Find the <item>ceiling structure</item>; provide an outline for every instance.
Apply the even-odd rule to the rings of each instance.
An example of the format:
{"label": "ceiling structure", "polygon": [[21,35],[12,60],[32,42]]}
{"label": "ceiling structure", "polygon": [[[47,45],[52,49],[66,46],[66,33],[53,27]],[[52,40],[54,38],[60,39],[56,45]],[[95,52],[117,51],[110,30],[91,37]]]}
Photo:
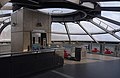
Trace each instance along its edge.
{"label": "ceiling structure", "polygon": [[[0,13],[0,18],[4,19],[1,22],[5,20],[9,15],[10,17],[10,13],[12,13],[12,10],[15,11],[23,7],[32,9],[44,12],[50,14],[52,17],[52,32],[51,32],[53,42],[54,41],[63,41],[61,40],[67,41],[94,41],[98,43],[101,41],[107,41],[106,39],[107,38],[111,37],[112,40],[107,40],[109,41],[113,41],[120,42],[120,33],[119,35],[120,27],[120,21],[114,20],[105,16],[108,16],[102,13],[107,11],[109,16],[109,11],[115,12],[119,12],[120,10],[120,1],[118,0],[79,0],[1,0],[0,2],[0,6],[2,13]],[[3,25],[0,34],[4,28],[8,25],[10,21],[7,21],[5,25]],[[103,38],[105,39],[102,40],[100,36],[103,35],[104,36]],[[56,29],[60,29],[59,31]],[[73,28],[76,27],[77,29]],[[71,30],[74,29],[76,30]],[[59,35],[60,37],[57,36]],[[107,36],[110,35],[109,37]],[[6,10],[6,14],[5,12]],[[97,39],[99,38],[101,39]],[[81,39],[82,37],[82,40]]]}

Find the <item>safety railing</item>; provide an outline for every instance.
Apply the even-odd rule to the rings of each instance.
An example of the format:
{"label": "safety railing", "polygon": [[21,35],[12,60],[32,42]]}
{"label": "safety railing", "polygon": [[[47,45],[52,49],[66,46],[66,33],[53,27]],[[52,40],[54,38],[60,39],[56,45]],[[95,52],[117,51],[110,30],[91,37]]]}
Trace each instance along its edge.
{"label": "safety railing", "polygon": [[106,25],[105,29],[107,30],[110,26],[111,30],[112,28],[114,32],[116,29],[102,21],[96,18],[99,22],[99,25],[102,26],[101,24],[104,23],[102,24]]}

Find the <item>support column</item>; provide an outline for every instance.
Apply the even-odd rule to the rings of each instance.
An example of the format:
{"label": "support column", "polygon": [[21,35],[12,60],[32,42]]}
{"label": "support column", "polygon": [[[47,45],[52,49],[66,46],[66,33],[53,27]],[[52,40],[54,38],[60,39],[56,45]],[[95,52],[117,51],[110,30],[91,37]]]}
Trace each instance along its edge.
{"label": "support column", "polygon": [[106,42],[100,44],[100,53],[103,54],[104,54],[105,47],[105,43]]}
{"label": "support column", "polygon": [[116,57],[120,55],[120,43],[118,44],[116,44],[115,49],[115,53],[114,54]]}
{"label": "support column", "polygon": [[116,55],[116,58],[119,51],[118,48],[119,50],[119,44],[116,44],[115,47],[114,52],[115,50],[114,55],[115,57]]}
{"label": "support column", "polygon": [[[51,20],[51,16],[47,14],[42,13],[38,11],[34,11],[26,8],[24,8],[17,11],[18,12],[13,13],[11,19],[12,17],[11,21],[12,27],[11,33],[12,31],[11,38],[11,45],[12,49],[11,47],[12,52],[22,52],[26,51],[31,50],[32,46],[31,47],[32,43],[31,40],[32,40],[31,36],[32,36],[33,31],[39,33],[35,35],[38,35],[40,33],[46,33],[47,40],[46,40],[47,42],[45,43],[50,44],[51,40],[51,36],[49,35],[52,35],[48,32],[51,32],[50,26]],[[38,44],[40,43],[35,43]]]}
{"label": "support column", "polygon": [[88,47],[90,53],[91,51],[92,53],[92,42],[91,42]]}

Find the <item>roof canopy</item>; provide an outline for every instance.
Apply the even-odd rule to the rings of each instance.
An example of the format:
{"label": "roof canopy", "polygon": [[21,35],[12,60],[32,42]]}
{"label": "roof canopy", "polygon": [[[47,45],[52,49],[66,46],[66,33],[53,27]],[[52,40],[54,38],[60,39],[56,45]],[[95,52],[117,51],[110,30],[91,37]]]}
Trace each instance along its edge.
{"label": "roof canopy", "polygon": [[[120,6],[120,1],[118,0],[79,0],[1,0],[0,2],[0,6],[2,7],[0,11],[0,22],[4,21],[5,19],[9,18],[9,13],[12,13],[12,11],[15,11],[23,7],[41,11],[49,14],[52,16],[52,20],[51,31],[52,41],[93,41],[97,42],[102,41],[108,42],[106,41],[113,42],[120,42],[120,32],[119,34],[120,28],[120,14],[119,10]],[[4,34],[5,33],[11,32],[9,31],[7,32],[8,28],[9,29],[11,28],[9,27],[4,30]],[[1,26],[2,28],[3,24],[0,24]],[[0,40],[2,37],[1,35]],[[6,4],[5,4],[6,2],[8,3]],[[10,1],[8,2],[6,1]]]}

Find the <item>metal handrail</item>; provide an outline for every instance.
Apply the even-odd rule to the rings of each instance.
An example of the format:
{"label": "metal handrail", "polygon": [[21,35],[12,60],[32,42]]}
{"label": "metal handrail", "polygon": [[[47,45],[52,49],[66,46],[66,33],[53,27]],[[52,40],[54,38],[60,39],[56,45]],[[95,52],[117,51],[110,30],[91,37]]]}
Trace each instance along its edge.
{"label": "metal handrail", "polygon": [[108,29],[108,27],[112,28],[113,30],[117,30],[115,29],[109,25],[102,21],[96,18],[99,22],[100,21],[99,25],[102,23],[108,26],[105,28]]}

